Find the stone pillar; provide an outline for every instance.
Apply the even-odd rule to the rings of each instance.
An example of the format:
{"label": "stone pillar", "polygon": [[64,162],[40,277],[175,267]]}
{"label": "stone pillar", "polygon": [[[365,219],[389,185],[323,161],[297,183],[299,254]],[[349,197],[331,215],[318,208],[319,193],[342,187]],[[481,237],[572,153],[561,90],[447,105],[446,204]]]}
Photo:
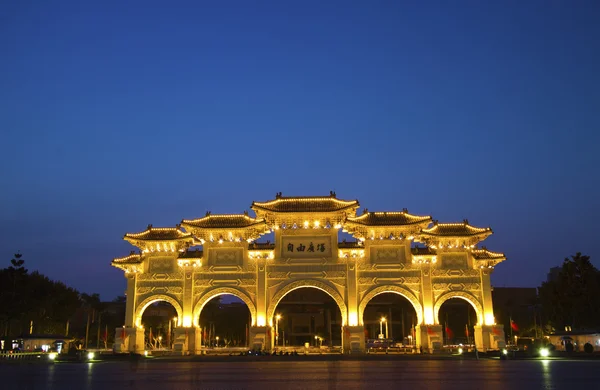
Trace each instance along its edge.
{"label": "stone pillar", "polygon": [[126,272],[125,276],[127,280],[126,301],[125,326],[128,327],[136,327],[135,321],[136,297],[136,288],[137,278],[135,273],[130,273]]}
{"label": "stone pillar", "polygon": [[194,298],[193,291],[193,273],[191,267],[185,267],[183,271],[184,275],[183,285],[182,304],[182,319],[178,322],[184,327],[191,327],[197,323],[198,319],[193,319],[193,302]]}
{"label": "stone pillar", "polygon": [[[267,267],[265,259],[256,259],[256,266],[257,273],[256,280],[256,323],[252,325],[258,328],[262,328],[271,325],[266,322],[268,321],[272,321],[272,318],[266,319],[267,311]],[[252,344],[253,337],[251,337],[250,339]]]}
{"label": "stone pillar", "polygon": [[431,268],[429,264],[422,264],[421,273],[421,282],[422,302],[423,312],[423,325],[433,325],[438,323],[438,319],[434,317],[434,304],[432,282],[431,272]]}
{"label": "stone pillar", "polygon": [[198,355],[202,353],[201,345],[202,335],[202,329],[196,325],[195,327],[191,328],[188,339],[188,343],[189,345],[188,350],[190,354],[194,354]]}
{"label": "stone pillar", "polygon": [[[349,327],[357,327],[363,322],[363,318],[358,318],[358,289],[357,274],[356,263],[354,259],[351,258],[347,260],[346,269],[347,278],[346,289],[346,301],[348,318],[346,320],[346,325]],[[363,334],[363,347],[364,345],[364,332]],[[345,345],[343,342],[343,346],[345,349]],[[360,327],[363,328],[362,324]]]}
{"label": "stone pillar", "polygon": [[491,326],[495,324],[494,311],[493,313],[492,294],[491,281],[490,279],[492,270],[488,268],[480,269],[480,277],[481,283],[482,299],[483,313],[481,313],[483,320],[483,324]]}
{"label": "stone pillar", "polygon": [[145,336],[143,328],[133,327],[121,327],[115,329],[115,342],[113,348],[113,352],[118,353],[126,353],[128,352],[143,353],[145,346]]}
{"label": "stone pillar", "polygon": [[503,325],[476,325],[474,328],[475,343],[477,350],[484,352],[490,350],[496,350],[504,348],[506,345],[504,332]]}
{"label": "stone pillar", "polygon": [[433,353],[442,349],[443,344],[443,340],[442,325],[417,325],[416,328],[416,346],[419,351],[421,350],[425,353]]}
{"label": "stone pillar", "polygon": [[195,338],[195,328],[185,327],[176,327],[174,330],[173,352],[178,354],[185,355],[189,354],[191,344],[189,340]]}
{"label": "stone pillar", "polygon": [[365,331],[364,326],[344,326],[343,331],[342,344],[343,352],[349,354],[355,353],[357,354],[361,353],[365,353],[366,349],[365,342]]}
{"label": "stone pillar", "polygon": [[272,336],[271,327],[267,326],[253,326],[249,329],[250,349],[257,350],[270,351],[272,347]]}

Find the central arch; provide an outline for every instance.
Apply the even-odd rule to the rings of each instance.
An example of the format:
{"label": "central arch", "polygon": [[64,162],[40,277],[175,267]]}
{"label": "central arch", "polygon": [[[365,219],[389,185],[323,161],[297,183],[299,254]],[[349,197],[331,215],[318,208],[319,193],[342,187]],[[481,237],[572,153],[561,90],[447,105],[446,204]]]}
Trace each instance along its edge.
{"label": "central arch", "polygon": [[193,322],[194,326],[198,326],[198,320],[203,307],[205,306],[207,302],[216,297],[222,295],[232,295],[242,300],[247,306],[251,315],[252,326],[256,325],[256,307],[253,301],[247,293],[241,289],[230,287],[219,287],[217,288],[211,289],[204,292],[194,306],[193,311]]}
{"label": "central arch", "polygon": [[301,288],[316,288],[328,294],[337,304],[340,310],[342,318],[342,325],[345,325],[347,320],[347,307],[343,298],[337,290],[331,285],[321,281],[310,279],[302,280],[293,281],[285,285],[280,289],[276,293],[271,300],[267,312],[267,318],[269,326],[273,326],[273,317],[277,306],[283,297],[292,291]]}
{"label": "central arch", "polygon": [[360,303],[358,316],[359,324],[364,325],[363,319],[364,311],[367,305],[375,296],[386,293],[394,293],[402,296],[410,302],[414,308],[417,315],[417,319],[419,324],[423,323],[423,310],[420,302],[413,292],[403,287],[395,285],[384,285],[382,286],[374,287],[364,296]]}
{"label": "central arch", "polygon": [[479,299],[472,294],[468,292],[464,291],[451,291],[441,295],[436,301],[434,307],[434,319],[435,323],[439,323],[439,311],[443,303],[450,299],[455,298],[459,298],[464,300],[471,304],[475,310],[477,316],[478,324],[481,325],[484,323],[483,311],[483,307]]}
{"label": "central arch", "polygon": [[136,311],[135,320],[135,326],[140,328],[142,316],[146,308],[152,304],[161,301],[167,302],[172,305],[175,309],[177,313],[178,323],[181,324],[183,311],[182,307],[178,301],[171,296],[159,294],[160,295],[154,295],[147,298],[138,304]]}

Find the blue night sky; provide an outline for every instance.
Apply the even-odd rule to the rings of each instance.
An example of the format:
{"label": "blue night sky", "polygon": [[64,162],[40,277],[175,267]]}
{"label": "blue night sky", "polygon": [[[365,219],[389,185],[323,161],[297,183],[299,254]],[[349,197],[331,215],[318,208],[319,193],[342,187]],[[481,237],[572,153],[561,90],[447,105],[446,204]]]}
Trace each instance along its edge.
{"label": "blue night sky", "polygon": [[85,292],[98,292],[107,300],[125,292],[123,272],[110,266],[110,260],[135,249],[121,239],[124,233],[143,231],[148,224],[171,227],[183,219],[203,216],[205,212],[236,213],[249,209],[251,202],[272,199],[279,190],[285,195],[326,195],[333,189],[341,199],[358,199],[370,211],[402,210],[428,215],[445,223],[467,219],[475,226],[491,226],[495,234],[483,243],[490,249],[507,253],[508,260],[497,267],[492,279],[494,286],[538,286],[550,268],[578,251],[591,256],[595,266],[600,266],[596,222],[600,220],[599,186],[600,104],[600,4],[595,1],[293,1],[152,2],[148,1],[17,1],[0,4],[0,205],[0,255],[3,268],[19,249],[28,266]]}

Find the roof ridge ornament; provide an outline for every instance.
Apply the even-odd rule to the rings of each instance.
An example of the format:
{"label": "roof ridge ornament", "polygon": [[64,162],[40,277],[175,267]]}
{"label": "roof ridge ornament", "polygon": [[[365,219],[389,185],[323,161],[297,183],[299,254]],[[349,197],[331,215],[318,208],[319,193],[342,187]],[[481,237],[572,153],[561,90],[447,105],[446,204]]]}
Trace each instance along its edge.
{"label": "roof ridge ornament", "polygon": [[407,208],[403,208],[402,212],[404,213],[408,213],[408,209]]}
{"label": "roof ridge ornament", "polygon": [[147,229],[147,230],[151,230],[153,227],[153,225],[152,224],[148,224]]}
{"label": "roof ridge ornament", "polygon": [[469,224],[468,219],[464,219],[463,222],[464,225],[468,225]]}

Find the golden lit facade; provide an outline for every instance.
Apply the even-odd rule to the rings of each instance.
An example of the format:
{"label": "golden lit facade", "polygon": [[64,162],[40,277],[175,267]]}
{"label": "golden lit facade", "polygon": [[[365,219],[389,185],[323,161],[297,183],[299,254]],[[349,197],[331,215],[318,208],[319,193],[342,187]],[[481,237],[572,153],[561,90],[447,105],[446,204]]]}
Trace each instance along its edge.
{"label": "golden lit facade", "polygon": [[[273,201],[252,202],[253,218],[248,213],[219,215],[208,213],[202,218],[183,221],[174,228],[148,228],[140,233],[125,235],[124,239],[138,247],[141,252],[112,260],[112,265],[123,270],[127,280],[127,307],[124,327],[116,330],[116,351],[143,351],[144,339],[141,317],[146,307],[157,301],[167,301],[177,310],[174,349],[182,353],[200,353],[202,332],[198,325],[201,310],[211,298],[230,293],[245,302],[251,314],[250,341],[254,348],[270,349],[273,345],[275,307],[285,295],[298,288],[317,288],[331,296],[340,309],[343,325],[342,347],[345,352],[363,352],[365,348],[363,313],[368,302],[377,295],[390,292],[402,295],[412,304],[417,315],[416,345],[427,352],[442,347],[442,328],[437,317],[440,307],[447,299],[460,298],[470,303],[477,313],[478,324],[475,328],[475,342],[480,351],[504,347],[503,325],[496,325],[492,308],[490,276],[495,266],[506,258],[503,254],[478,248],[477,244],[493,233],[491,229],[473,227],[466,220],[461,223],[439,223],[428,216],[411,215],[406,209],[398,212],[364,212],[358,216],[359,201],[339,200],[333,192],[323,197],[285,197],[279,192]],[[274,243],[256,243],[257,238],[269,233],[274,233]],[[357,241],[337,242],[340,230],[353,236]]]}

